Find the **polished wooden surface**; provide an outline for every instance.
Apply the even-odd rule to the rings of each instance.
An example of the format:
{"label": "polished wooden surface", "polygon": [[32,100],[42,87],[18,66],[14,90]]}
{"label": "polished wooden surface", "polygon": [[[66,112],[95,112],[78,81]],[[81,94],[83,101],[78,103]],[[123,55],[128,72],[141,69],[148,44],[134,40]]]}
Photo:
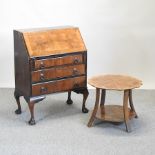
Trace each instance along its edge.
{"label": "polished wooden surface", "polygon": [[[114,122],[124,122],[126,127],[126,131],[129,132],[131,132],[131,128],[130,125],[129,120],[133,118],[137,118],[137,114],[134,108],[133,103],[134,102],[131,102],[131,97],[132,95],[131,90],[124,90],[123,105],[105,105],[105,100],[106,90],[98,88],[96,88],[96,100],[95,105],[90,118],[87,126],[90,127],[92,126],[95,119],[95,118],[98,119],[105,121]],[[128,104],[128,100],[130,103],[131,104]],[[127,106],[130,105],[130,108]]]}
{"label": "polished wooden surface", "polygon": [[86,77],[84,76],[80,76],[82,77],[69,78],[61,80],[52,81],[44,83],[32,85],[32,96],[34,96],[46,94],[53,93],[57,92],[70,90],[82,87],[85,87],[86,85]]}
{"label": "polished wooden surface", "polygon": [[[99,108],[98,109],[97,113],[95,117],[99,119],[104,121],[115,122],[124,122],[124,117],[123,106],[117,105],[104,105],[106,106],[102,106]],[[131,111],[130,107],[129,109],[128,107],[128,115],[129,119],[131,119],[136,116],[135,112]]]}
{"label": "polished wooden surface", "polygon": [[133,104],[132,93],[132,89],[130,89],[129,92],[129,103],[131,108],[131,112],[132,111],[137,115],[134,117],[138,118],[138,116],[136,112]]}
{"label": "polished wooden surface", "polygon": [[16,96],[19,96],[24,95],[27,99],[29,95],[30,97],[31,86],[30,73],[31,75],[30,69],[28,55],[25,44],[23,40],[23,35],[17,31],[14,31],[14,58],[15,76],[15,92]]}
{"label": "polished wooden surface", "polygon": [[82,51],[86,51],[86,47],[85,46],[82,38],[78,28],[70,27],[69,28],[59,29],[49,29],[41,31],[37,31],[23,32],[23,34],[25,41],[30,57],[46,56],[51,55],[66,53],[69,53]]}
{"label": "polished wooden surface", "polygon": [[[129,115],[128,106],[129,94],[129,90],[124,90],[123,102],[123,106],[124,120],[126,128],[127,133],[128,132],[131,132],[131,128],[129,122]],[[136,117],[136,114],[133,116]]]}
{"label": "polished wooden surface", "polygon": [[86,100],[88,96],[87,83],[87,51],[78,28],[72,27],[61,27],[57,28],[51,28],[20,30],[14,30],[14,46],[15,68],[15,89],[14,96],[16,100],[18,108],[15,112],[17,114],[21,114],[22,110],[20,102],[20,98],[22,95],[28,104],[31,116],[29,123],[31,125],[35,125],[34,111],[34,107],[35,103],[42,101],[46,96],[47,94],[59,92],[68,92],[68,98],[67,103],[70,104],[74,102],[71,99],[71,92],[73,91],[77,93],[83,95],[82,111],[84,113],[88,113],[88,109],[86,107]]}
{"label": "polished wooden surface", "polygon": [[140,87],[142,85],[142,81],[130,76],[124,75],[97,75],[99,76],[95,76],[89,79],[88,82],[91,85],[97,88],[105,89],[116,90],[124,90],[136,88]]}
{"label": "polished wooden surface", "polygon": [[76,64],[85,63],[83,59],[83,54],[80,54],[70,55],[69,54],[67,55],[54,58],[50,58],[38,60],[35,60],[34,64],[34,68],[35,70],[47,68],[55,66],[69,65]]}
{"label": "polished wooden surface", "polygon": [[41,82],[45,81],[55,79],[67,77],[77,76],[84,75],[86,73],[85,70],[85,65],[81,64],[81,65],[65,66],[60,67],[56,67],[48,69],[33,71],[32,74],[32,82],[36,82],[43,81]]}
{"label": "polished wooden surface", "polygon": [[[137,118],[137,114],[134,107],[132,97],[132,89],[140,87],[142,85],[142,81],[139,80],[130,76],[120,75],[98,75],[100,76],[91,77],[93,78],[89,79],[89,84],[90,84],[95,87],[96,87],[96,100],[95,104],[94,109],[88,123],[88,127],[91,127],[95,119],[96,118],[104,121],[115,122],[124,122],[125,124],[126,130],[127,132],[131,132],[131,128],[130,125],[129,120],[133,118]],[[124,92],[123,100],[123,104],[122,106],[118,105],[105,105],[105,102],[106,90],[119,90],[117,91],[123,90]],[[129,107],[130,105],[130,109]]]}
{"label": "polished wooden surface", "polygon": [[89,121],[87,126],[90,127],[92,126],[96,116],[100,102],[100,89],[97,88],[96,91],[96,99],[93,111],[92,110],[92,114]]}

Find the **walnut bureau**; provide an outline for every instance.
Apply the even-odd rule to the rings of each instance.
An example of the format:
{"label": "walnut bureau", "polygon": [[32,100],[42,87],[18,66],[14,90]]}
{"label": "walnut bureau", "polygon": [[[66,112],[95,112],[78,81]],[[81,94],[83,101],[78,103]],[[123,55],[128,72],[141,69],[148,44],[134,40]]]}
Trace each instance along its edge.
{"label": "walnut bureau", "polygon": [[14,30],[14,51],[15,73],[15,90],[14,94],[18,107],[18,109],[14,112],[17,114],[21,114],[20,96],[23,96],[28,104],[31,116],[29,122],[30,126],[35,124],[34,111],[34,104],[45,99],[46,95],[59,92],[68,92],[67,104],[72,104],[73,102],[71,99],[71,91],[78,93],[83,94],[82,112],[87,114],[88,110],[85,105],[86,100],[88,96],[87,83],[87,51],[79,30],[77,27],[57,27],[55,28],[29,29],[23,30]]}

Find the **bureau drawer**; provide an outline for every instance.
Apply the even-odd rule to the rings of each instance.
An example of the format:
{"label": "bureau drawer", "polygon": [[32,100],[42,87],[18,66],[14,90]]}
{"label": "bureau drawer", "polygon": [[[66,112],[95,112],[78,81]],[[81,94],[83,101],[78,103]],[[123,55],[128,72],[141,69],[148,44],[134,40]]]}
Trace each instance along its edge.
{"label": "bureau drawer", "polygon": [[34,96],[46,94],[57,92],[70,90],[75,89],[81,87],[85,87],[86,85],[86,78],[85,76],[81,76],[81,77],[70,78],[61,80],[46,82],[47,83],[36,84],[32,85],[32,96]]}
{"label": "bureau drawer", "polygon": [[47,68],[55,66],[65,65],[72,64],[77,64],[84,63],[83,58],[83,54],[77,54],[75,55],[68,55],[54,58],[44,59],[39,60],[35,60],[34,65],[34,70],[40,69]]}
{"label": "bureau drawer", "polygon": [[79,64],[81,65],[76,65],[63,67],[59,67],[47,69],[37,71],[33,71],[32,74],[32,82],[46,81],[54,79],[68,77],[75,76],[84,75],[85,73],[85,65],[83,64]]}

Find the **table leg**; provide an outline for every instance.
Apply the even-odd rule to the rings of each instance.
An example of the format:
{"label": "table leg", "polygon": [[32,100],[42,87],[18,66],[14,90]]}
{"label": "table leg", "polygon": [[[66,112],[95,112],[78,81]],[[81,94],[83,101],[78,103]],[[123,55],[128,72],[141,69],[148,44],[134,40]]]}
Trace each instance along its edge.
{"label": "table leg", "polygon": [[124,92],[123,105],[124,118],[126,129],[127,132],[131,132],[131,128],[129,122],[129,116],[128,105],[129,91],[130,90],[125,90]]}
{"label": "table leg", "polygon": [[105,102],[106,90],[104,89],[102,89],[101,100],[100,106],[104,106]]}
{"label": "table leg", "polygon": [[131,109],[135,114],[135,118],[138,118],[138,116],[136,112],[133,104],[132,95],[132,90],[130,88],[129,93],[129,102]]}
{"label": "table leg", "polygon": [[104,89],[102,89],[102,90],[101,94],[102,92],[101,97],[100,106],[101,114],[105,114],[104,104],[105,104],[106,90]]}
{"label": "table leg", "polygon": [[91,127],[93,123],[98,109],[100,97],[100,89],[98,88],[96,88],[96,100],[93,112],[92,113],[92,114],[87,126],[90,127]]}

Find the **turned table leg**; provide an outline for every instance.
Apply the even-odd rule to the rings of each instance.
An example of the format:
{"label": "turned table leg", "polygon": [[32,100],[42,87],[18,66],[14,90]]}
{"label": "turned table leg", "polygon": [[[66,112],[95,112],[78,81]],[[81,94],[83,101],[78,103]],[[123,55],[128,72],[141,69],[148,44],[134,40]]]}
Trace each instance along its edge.
{"label": "turned table leg", "polygon": [[18,108],[19,109],[15,110],[16,115],[17,114],[21,114],[22,113],[21,108],[20,100],[20,96],[15,90],[14,94],[14,98],[15,97]]}
{"label": "turned table leg", "polygon": [[73,102],[71,98],[71,91],[68,91],[68,98],[66,102],[69,106],[70,105],[74,103]]}
{"label": "turned table leg", "polygon": [[100,97],[100,89],[98,88],[96,88],[96,100],[95,104],[94,109],[91,116],[87,126],[90,127],[91,127],[93,123],[98,109]]}
{"label": "turned table leg", "polygon": [[35,102],[29,102],[28,104],[31,116],[31,117],[28,123],[31,125],[35,125],[34,112],[34,106]]}
{"label": "turned table leg", "polygon": [[138,116],[136,112],[133,104],[132,95],[132,90],[130,88],[129,93],[129,103],[131,108],[131,112],[132,110],[135,114],[135,118],[138,118]]}
{"label": "turned table leg", "polygon": [[124,92],[123,105],[124,118],[126,129],[127,132],[131,132],[131,128],[129,122],[129,116],[128,103],[129,94],[129,90],[125,90]]}

